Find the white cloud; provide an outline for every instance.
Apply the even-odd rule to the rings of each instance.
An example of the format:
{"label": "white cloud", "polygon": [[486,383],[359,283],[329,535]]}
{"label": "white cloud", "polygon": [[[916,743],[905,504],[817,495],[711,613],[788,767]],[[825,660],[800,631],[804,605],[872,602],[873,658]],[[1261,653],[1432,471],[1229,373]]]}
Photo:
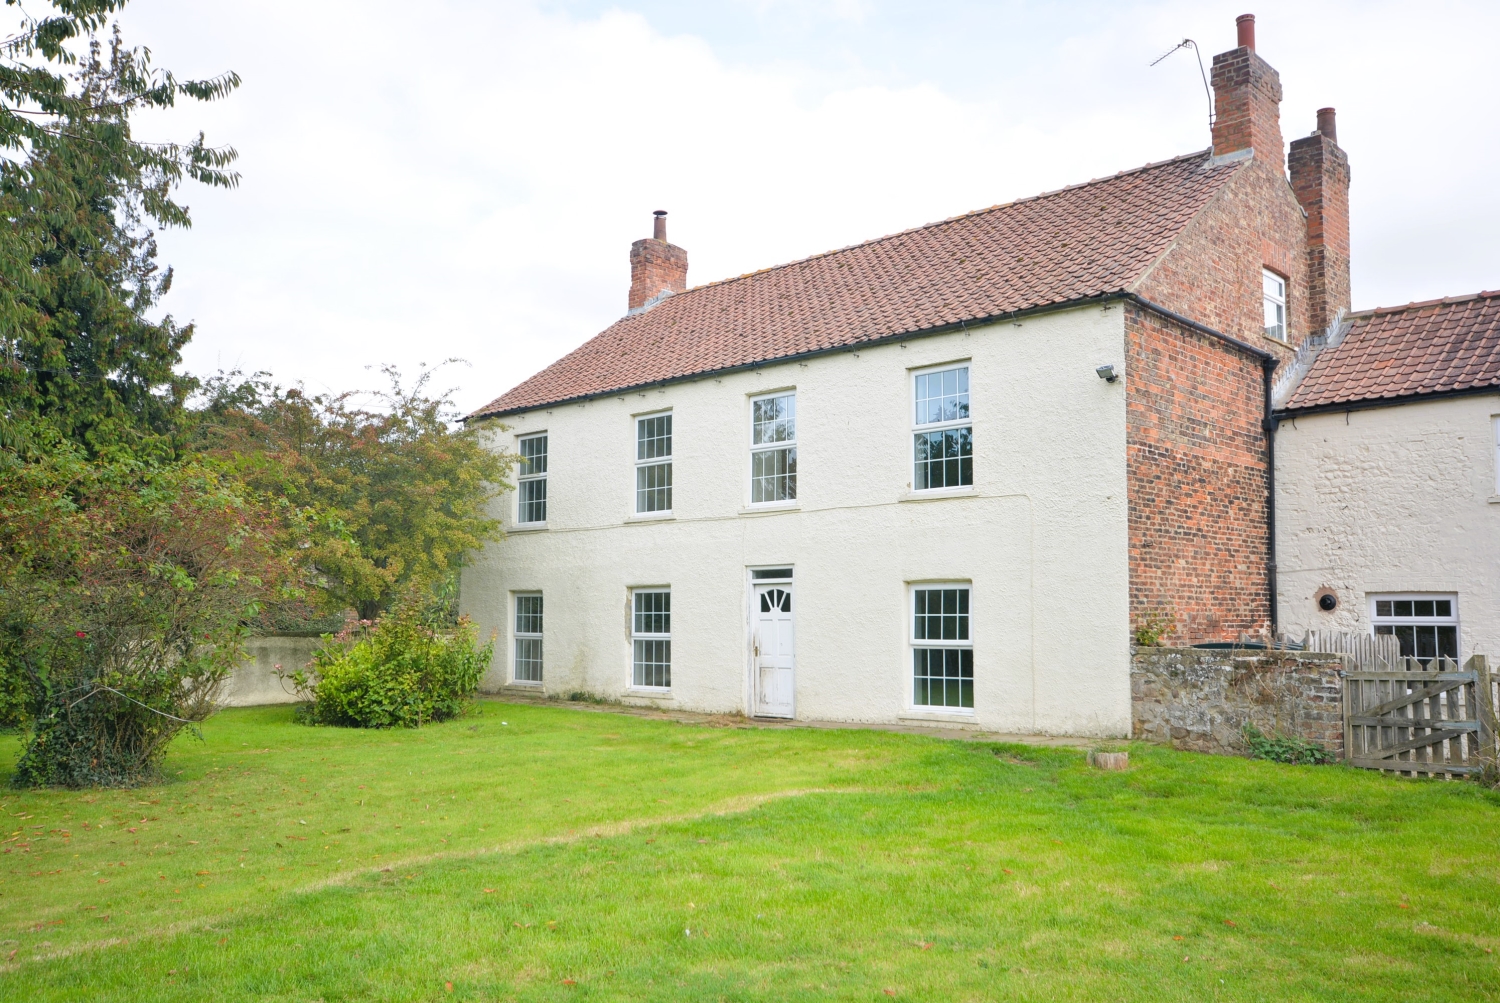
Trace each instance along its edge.
{"label": "white cloud", "polygon": [[[145,130],[174,137],[201,127],[242,151],[243,188],[229,193],[186,191],[197,226],[163,240],[164,258],[178,268],[170,309],[200,324],[186,361],[196,372],[234,364],[337,388],[372,382],[365,365],[469,358],[462,404],[477,406],[588,338],[624,311],[629,242],[649,232],[651,209],[668,208],[671,239],[690,250],[692,283],[720,278],[1206,146],[1204,100],[1189,53],[1149,71],[1144,65],[1186,33],[1198,38],[1207,56],[1232,44],[1232,12],[1221,4],[1147,3],[980,38],[953,38],[954,52],[971,61],[950,75],[935,56],[897,84],[870,70],[764,58],[728,64],[704,38],[668,33],[642,15],[614,10],[577,17],[524,2],[427,4],[421,15],[387,0],[160,2],[130,7],[127,34],[183,76],[238,69],[245,88],[220,106],[183,108]],[[1310,130],[1316,106],[1339,105],[1341,137],[1354,158],[1357,305],[1457,291],[1500,284],[1500,257],[1487,239],[1500,215],[1490,181],[1497,131],[1477,124],[1494,77],[1478,48],[1491,29],[1455,39],[1451,25],[1467,8],[1400,25],[1282,3],[1262,18],[1262,51],[1283,72],[1287,137]],[[1433,254],[1411,246],[1431,239],[1441,226],[1485,250]],[[868,3],[832,3],[822,13],[870,23],[879,14]]]}

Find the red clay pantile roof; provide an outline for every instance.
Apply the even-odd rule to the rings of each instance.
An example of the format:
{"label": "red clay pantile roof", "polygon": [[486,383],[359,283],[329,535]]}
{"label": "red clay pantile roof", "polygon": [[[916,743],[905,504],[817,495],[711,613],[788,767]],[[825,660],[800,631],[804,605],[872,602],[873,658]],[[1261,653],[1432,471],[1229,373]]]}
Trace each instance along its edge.
{"label": "red clay pantile roof", "polygon": [[1034,197],[1000,205],[777,267],[690,289],[667,299],[644,313],[623,317],[593,339],[472,414],[471,418],[521,411],[548,404],[826,350],[1127,290],[1245,162],[1213,166],[1203,151]]}
{"label": "red clay pantile roof", "polygon": [[1351,325],[1341,343],[1322,352],[1287,402],[1284,411],[1434,394],[1481,390],[1500,386],[1500,290],[1352,314]]}

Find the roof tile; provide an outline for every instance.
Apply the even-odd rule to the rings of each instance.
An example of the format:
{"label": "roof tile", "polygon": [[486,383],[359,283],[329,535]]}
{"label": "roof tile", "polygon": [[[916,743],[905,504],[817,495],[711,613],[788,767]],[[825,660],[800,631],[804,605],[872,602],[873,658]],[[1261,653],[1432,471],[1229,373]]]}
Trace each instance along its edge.
{"label": "roof tile", "polygon": [[591,340],[469,416],[499,415],[584,397],[781,359],[1125,290],[1147,270],[1185,226],[1243,164],[1215,165],[1203,151],[1061,190],[997,206],[798,261],[686,290],[642,313],[622,318]]}
{"label": "roof tile", "polygon": [[1500,290],[1356,313],[1350,317],[1351,325],[1340,344],[1322,351],[1284,407],[1288,411],[1425,395],[1500,387]]}

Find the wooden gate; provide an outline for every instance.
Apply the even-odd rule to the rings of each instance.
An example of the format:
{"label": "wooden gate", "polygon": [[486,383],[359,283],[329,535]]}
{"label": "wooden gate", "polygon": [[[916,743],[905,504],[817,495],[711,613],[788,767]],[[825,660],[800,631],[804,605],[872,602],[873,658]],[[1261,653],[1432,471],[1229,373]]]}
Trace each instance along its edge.
{"label": "wooden gate", "polygon": [[1495,695],[1485,656],[1472,656],[1461,669],[1451,658],[1434,658],[1424,663],[1412,657],[1391,661],[1366,661],[1344,672],[1344,730],[1346,755],[1351,765],[1407,775],[1452,777],[1475,773],[1496,756]]}

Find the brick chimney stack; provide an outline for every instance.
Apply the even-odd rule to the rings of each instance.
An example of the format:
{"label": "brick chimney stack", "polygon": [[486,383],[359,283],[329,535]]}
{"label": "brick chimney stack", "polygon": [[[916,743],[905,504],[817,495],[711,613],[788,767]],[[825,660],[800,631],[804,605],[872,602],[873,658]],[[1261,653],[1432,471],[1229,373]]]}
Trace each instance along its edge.
{"label": "brick chimney stack", "polygon": [[1311,333],[1322,333],[1351,305],[1349,196],[1350,170],[1347,155],[1337,144],[1335,113],[1332,107],[1317,110],[1317,131],[1291,142],[1288,163],[1292,189],[1307,215],[1307,234],[1309,277],[1308,303]]}
{"label": "brick chimney stack", "polygon": [[1214,56],[1211,77],[1214,94],[1213,154],[1216,158],[1251,148],[1279,165],[1283,148],[1279,122],[1279,106],[1282,96],[1279,73],[1255,53],[1255,16],[1247,14],[1237,18],[1238,47]]}
{"label": "brick chimney stack", "polygon": [[631,283],[628,300],[628,312],[635,313],[644,310],[651,301],[685,290],[688,265],[688,257],[685,249],[668,243],[666,237],[666,211],[657,209],[654,213],[653,237],[635,241],[630,249]]}

